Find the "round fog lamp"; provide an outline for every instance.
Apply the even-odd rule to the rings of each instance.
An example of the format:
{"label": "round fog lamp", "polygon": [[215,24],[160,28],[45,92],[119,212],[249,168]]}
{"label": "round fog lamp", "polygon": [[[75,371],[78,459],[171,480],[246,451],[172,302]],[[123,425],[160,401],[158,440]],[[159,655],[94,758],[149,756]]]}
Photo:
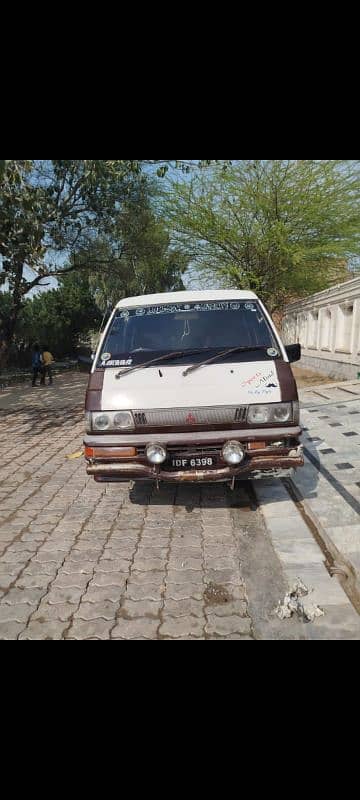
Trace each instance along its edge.
{"label": "round fog lamp", "polygon": [[157,465],[161,464],[165,461],[167,456],[166,449],[160,445],[156,444],[151,444],[146,447],[146,455],[150,463]]}
{"label": "round fog lamp", "polygon": [[222,454],[225,461],[228,465],[233,466],[240,464],[244,458],[245,453],[243,447],[236,441],[228,441],[224,446],[222,450]]}

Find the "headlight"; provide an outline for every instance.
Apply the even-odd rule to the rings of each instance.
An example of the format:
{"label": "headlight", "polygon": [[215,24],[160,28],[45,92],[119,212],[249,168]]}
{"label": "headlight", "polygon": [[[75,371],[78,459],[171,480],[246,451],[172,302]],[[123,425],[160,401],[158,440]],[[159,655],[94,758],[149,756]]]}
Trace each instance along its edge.
{"label": "headlight", "polygon": [[243,461],[245,453],[243,447],[236,441],[229,441],[223,446],[222,451],[222,455],[227,464],[232,465],[237,465]]}
{"label": "headlight", "polygon": [[115,432],[121,430],[134,430],[134,423],[132,413],[129,411],[121,411],[117,412],[86,412],[86,427],[88,432],[95,431],[111,431]]}
{"label": "headlight", "polygon": [[[294,412],[292,403],[278,403],[280,404],[256,405],[250,405],[248,411],[247,419],[248,423],[257,425],[273,423],[280,423],[295,422],[299,420],[295,419],[296,409],[296,405],[294,402]],[[298,414],[298,407],[297,409],[297,416]]]}
{"label": "headlight", "polygon": [[110,423],[111,421],[109,415],[102,413],[94,414],[92,419],[93,429],[102,431],[110,429]]}
{"label": "headlight", "polygon": [[133,428],[134,426],[132,414],[128,411],[122,411],[114,414],[113,421],[114,427],[120,429],[126,429]]}
{"label": "headlight", "polygon": [[163,463],[166,459],[167,455],[166,449],[160,445],[156,444],[149,444],[146,448],[146,455],[150,463],[158,465]]}
{"label": "headlight", "polygon": [[291,404],[283,404],[273,409],[273,417],[274,421],[279,422],[286,422],[292,419],[292,411]]}
{"label": "headlight", "polygon": [[249,407],[248,412],[248,416],[247,418],[249,423],[256,424],[265,424],[270,422],[270,407],[261,405],[254,405]]}

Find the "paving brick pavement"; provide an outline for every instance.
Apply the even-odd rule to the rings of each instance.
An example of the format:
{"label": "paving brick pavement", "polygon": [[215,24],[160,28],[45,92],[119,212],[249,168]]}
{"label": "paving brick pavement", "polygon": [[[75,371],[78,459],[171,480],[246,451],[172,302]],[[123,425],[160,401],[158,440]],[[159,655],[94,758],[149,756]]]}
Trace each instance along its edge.
{"label": "paving brick pavement", "polygon": [[232,493],[224,485],[162,487],[158,493],[151,484],[98,484],[86,476],[83,458],[69,460],[67,456],[82,448],[83,426],[83,396],[87,377],[76,374],[57,379],[54,388],[32,390],[23,386],[0,397],[0,639],[38,640],[251,640],[271,638],[309,639],[307,627],[294,620],[279,622],[272,613],[286,586],[280,563],[269,538],[261,511],[255,506],[250,484],[240,486]]}

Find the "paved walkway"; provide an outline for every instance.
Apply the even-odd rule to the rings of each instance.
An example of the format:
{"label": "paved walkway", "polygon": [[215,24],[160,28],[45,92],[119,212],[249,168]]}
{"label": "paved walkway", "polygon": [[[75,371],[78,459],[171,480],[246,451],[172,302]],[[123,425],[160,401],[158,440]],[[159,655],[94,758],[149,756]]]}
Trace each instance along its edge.
{"label": "paved walkway", "polygon": [[[86,376],[76,374],[59,379],[52,389],[21,388],[0,394],[1,467],[0,472],[0,639],[207,639],[306,638],[302,627],[293,619],[284,625],[271,614],[286,588],[278,561],[265,534],[264,522],[248,486],[232,493],[223,486],[185,486],[177,488],[165,486],[158,492],[146,483],[129,491],[129,485],[99,485],[86,476],[83,459],[67,457],[81,449],[83,433],[83,414],[82,407]],[[258,563],[255,542],[262,549],[265,566]],[[245,570],[249,574],[248,591],[244,576]],[[266,582],[265,602],[260,596]],[[261,568],[263,581],[255,578]]]}
{"label": "paved walkway", "polygon": [[306,467],[297,473],[296,483],[311,509],[317,517],[332,542],[350,563],[358,575],[360,574],[360,381],[326,384],[301,391]]}
{"label": "paved walkway", "polygon": [[[258,639],[360,638],[359,619],[338,581],[325,571],[323,555],[281,483],[255,483],[261,505],[257,508],[251,484],[242,484],[233,494],[225,486],[163,486],[159,493],[146,483],[129,490],[129,485],[97,485],[86,475],[82,458],[67,458],[81,449],[83,432],[83,399],[87,376],[76,373],[60,377],[53,388],[33,389],[23,387],[0,393],[0,639]],[[349,500],[359,503],[359,498],[360,390],[358,382],[353,387],[321,388],[324,396],[304,393],[305,444],[309,455],[305,469],[298,472],[297,485],[329,531],[355,565],[357,553],[358,510]],[[308,626],[295,618],[281,622],[272,612],[294,577],[300,576],[315,588],[314,599],[325,607],[326,615]],[[321,472],[313,462],[319,458]],[[356,392],[346,396],[344,388]],[[331,477],[338,481],[334,488]]]}
{"label": "paved walkway", "polygon": [[[315,638],[360,638],[359,615],[355,610],[354,603],[360,613],[360,381],[323,383],[310,386],[309,375],[300,380],[301,420],[304,427],[303,440],[306,466],[297,472],[293,482],[296,488],[295,496],[301,501],[301,505],[295,505],[284,484],[273,482],[257,482],[255,489],[268,530],[290,588],[298,576],[311,589],[310,600],[324,609],[326,615],[316,621],[308,632]],[[315,542],[318,533],[322,549]],[[343,587],[333,578],[336,573]]]}

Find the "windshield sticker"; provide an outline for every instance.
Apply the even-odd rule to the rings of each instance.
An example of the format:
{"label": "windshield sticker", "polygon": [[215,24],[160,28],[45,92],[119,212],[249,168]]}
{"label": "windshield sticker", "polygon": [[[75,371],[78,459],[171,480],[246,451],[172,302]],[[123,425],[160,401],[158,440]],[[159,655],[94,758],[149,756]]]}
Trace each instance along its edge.
{"label": "windshield sticker", "polygon": [[[275,373],[272,369],[269,373],[264,375],[260,378],[259,382],[255,388],[261,389],[263,386],[267,386],[269,381],[276,379]],[[277,388],[277,385],[274,387]]]}
{"label": "windshield sticker", "polygon": [[118,359],[114,360],[106,360],[101,362],[101,367],[114,367],[127,366],[131,366],[133,363],[133,359],[121,360]]}
{"label": "windshield sticker", "polygon": [[272,389],[264,386],[264,387],[253,389],[249,389],[249,394],[253,396],[262,396],[260,397],[268,396],[272,395]]}
{"label": "windshield sticker", "polygon": [[240,388],[243,388],[247,386],[250,386],[256,381],[260,378],[261,378],[262,374],[261,372],[257,372],[252,376],[241,383]]}
{"label": "windshield sticker", "polygon": [[279,355],[279,353],[277,349],[275,348],[269,348],[267,351],[267,355],[268,355],[271,357],[275,357]]}
{"label": "windshield sticker", "polygon": [[120,312],[119,316],[124,319],[128,319],[131,314],[138,316],[170,315],[172,314],[185,313],[190,311],[205,312],[215,312],[232,311],[237,312],[245,308],[246,310],[257,311],[257,307],[255,303],[225,302],[217,301],[219,302],[208,302],[192,304],[177,304],[169,305],[149,306],[133,309],[126,309]]}
{"label": "windshield sticker", "polygon": [[101,356],[101,360],[105,362],[109,361],[111,358],[111,354],[109,353],[103,353]]}
{"label": "windshield sticker", "polygon": [[241,383],[241,388],[249,387],[249,394],[270,394],[272,388],[279,388],[279,384],[274,382],[276,380],[276,376],[273,370],[272,371],[264,375],[260,372],[255,373],[255,374]]}

